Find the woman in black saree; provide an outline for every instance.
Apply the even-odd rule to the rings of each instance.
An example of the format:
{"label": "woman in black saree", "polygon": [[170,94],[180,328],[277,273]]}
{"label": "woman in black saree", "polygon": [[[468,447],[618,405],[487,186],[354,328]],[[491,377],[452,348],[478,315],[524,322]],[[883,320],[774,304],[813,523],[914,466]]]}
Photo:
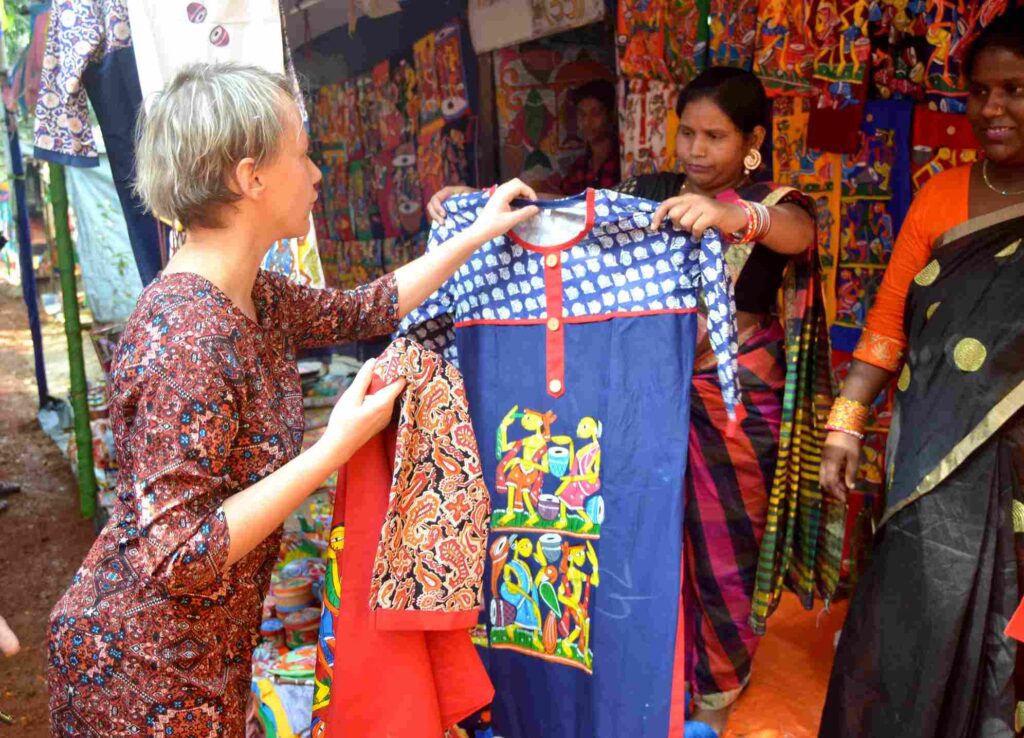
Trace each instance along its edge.
{"label": "woman in black saree", "polygon": [[[899,376],[897,401],[889,447],[887,497],[871,563],[854,596],[838,648],[820,730],[821,737],[873,736],[927,738],[934,736],[1015,736],[1015,709],[1022,696],[1017,644],[1003,633],[1024,592],[1024,362],[1024,8],[1002,15],[980,34],[966,60],[971,85],[967,113],[986,155],[983,163],[942,174],[922,190],[907,218],[852,372],[832,413],[821,471],[822,485],[841,500],[854,481],[865,407],[895,372]],[[896,312],[902,315],[902,331],[890,329]]]}

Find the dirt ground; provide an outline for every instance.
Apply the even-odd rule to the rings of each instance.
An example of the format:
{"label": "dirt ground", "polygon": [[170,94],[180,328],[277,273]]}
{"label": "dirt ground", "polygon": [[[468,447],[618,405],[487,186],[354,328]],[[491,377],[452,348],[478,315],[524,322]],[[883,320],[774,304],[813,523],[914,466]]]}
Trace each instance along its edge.
{"label": "dirt ground", "polygon": [[[81,562],[94,537],[93,523],[79,517],[76,481],[56,446],[41,430],[36,419],[37,393],[26,313],[19,289],[0,284],[0,479],[21,483],[22,493],[9,497],[9,510],[0,514],[0,611],[22,642],[22,652],[13,658],[0,658],[0,710],[14,716],[15,726],[0,725],[0,736],[39,737],[48,735],[47,695],[44,677],[47,621],[49,612]],[[67,375],[63,326],[55,321],[43,324],[51,395],[62,396],[67,394]],[[86,345],[86,355],[94,366],[91,346]]]}

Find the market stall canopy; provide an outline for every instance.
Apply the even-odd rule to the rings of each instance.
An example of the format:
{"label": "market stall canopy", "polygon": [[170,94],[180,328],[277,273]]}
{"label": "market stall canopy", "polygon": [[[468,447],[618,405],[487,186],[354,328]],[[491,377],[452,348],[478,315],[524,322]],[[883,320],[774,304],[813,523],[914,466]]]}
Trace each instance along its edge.
{"label": "market stall canopy", "polygon": [[281,4],[286,14],[288,36],[292,43],[298,45],[306,42],[336,28],[347,26],[350,33],[355,33],[360,18],[380,18],[397,13],[410,4],[412,0],[282,0]]}

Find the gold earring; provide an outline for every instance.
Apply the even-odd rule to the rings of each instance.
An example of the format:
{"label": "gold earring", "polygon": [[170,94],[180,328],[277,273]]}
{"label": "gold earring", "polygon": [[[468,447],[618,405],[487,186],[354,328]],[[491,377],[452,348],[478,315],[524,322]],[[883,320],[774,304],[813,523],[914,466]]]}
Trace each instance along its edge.
{"label": "gold earring", "polygon": [[755,148],[750,150],[750,151],[743,161],[745,172],[748,175],[760,168],[762,161],[762,157],[761,152]]}

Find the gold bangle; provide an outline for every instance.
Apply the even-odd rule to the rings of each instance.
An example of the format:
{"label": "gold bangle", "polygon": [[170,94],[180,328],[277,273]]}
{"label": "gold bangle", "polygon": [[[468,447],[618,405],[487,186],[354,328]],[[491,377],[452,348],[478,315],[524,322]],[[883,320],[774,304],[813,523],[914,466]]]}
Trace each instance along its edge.
{"label": "gold bangle", "polygon": [[848,431],[852,434],[863,434],[866,426],[869,414],[869,407],[861,402],[840,396],[834,402],[826,425],[837,430]]}

